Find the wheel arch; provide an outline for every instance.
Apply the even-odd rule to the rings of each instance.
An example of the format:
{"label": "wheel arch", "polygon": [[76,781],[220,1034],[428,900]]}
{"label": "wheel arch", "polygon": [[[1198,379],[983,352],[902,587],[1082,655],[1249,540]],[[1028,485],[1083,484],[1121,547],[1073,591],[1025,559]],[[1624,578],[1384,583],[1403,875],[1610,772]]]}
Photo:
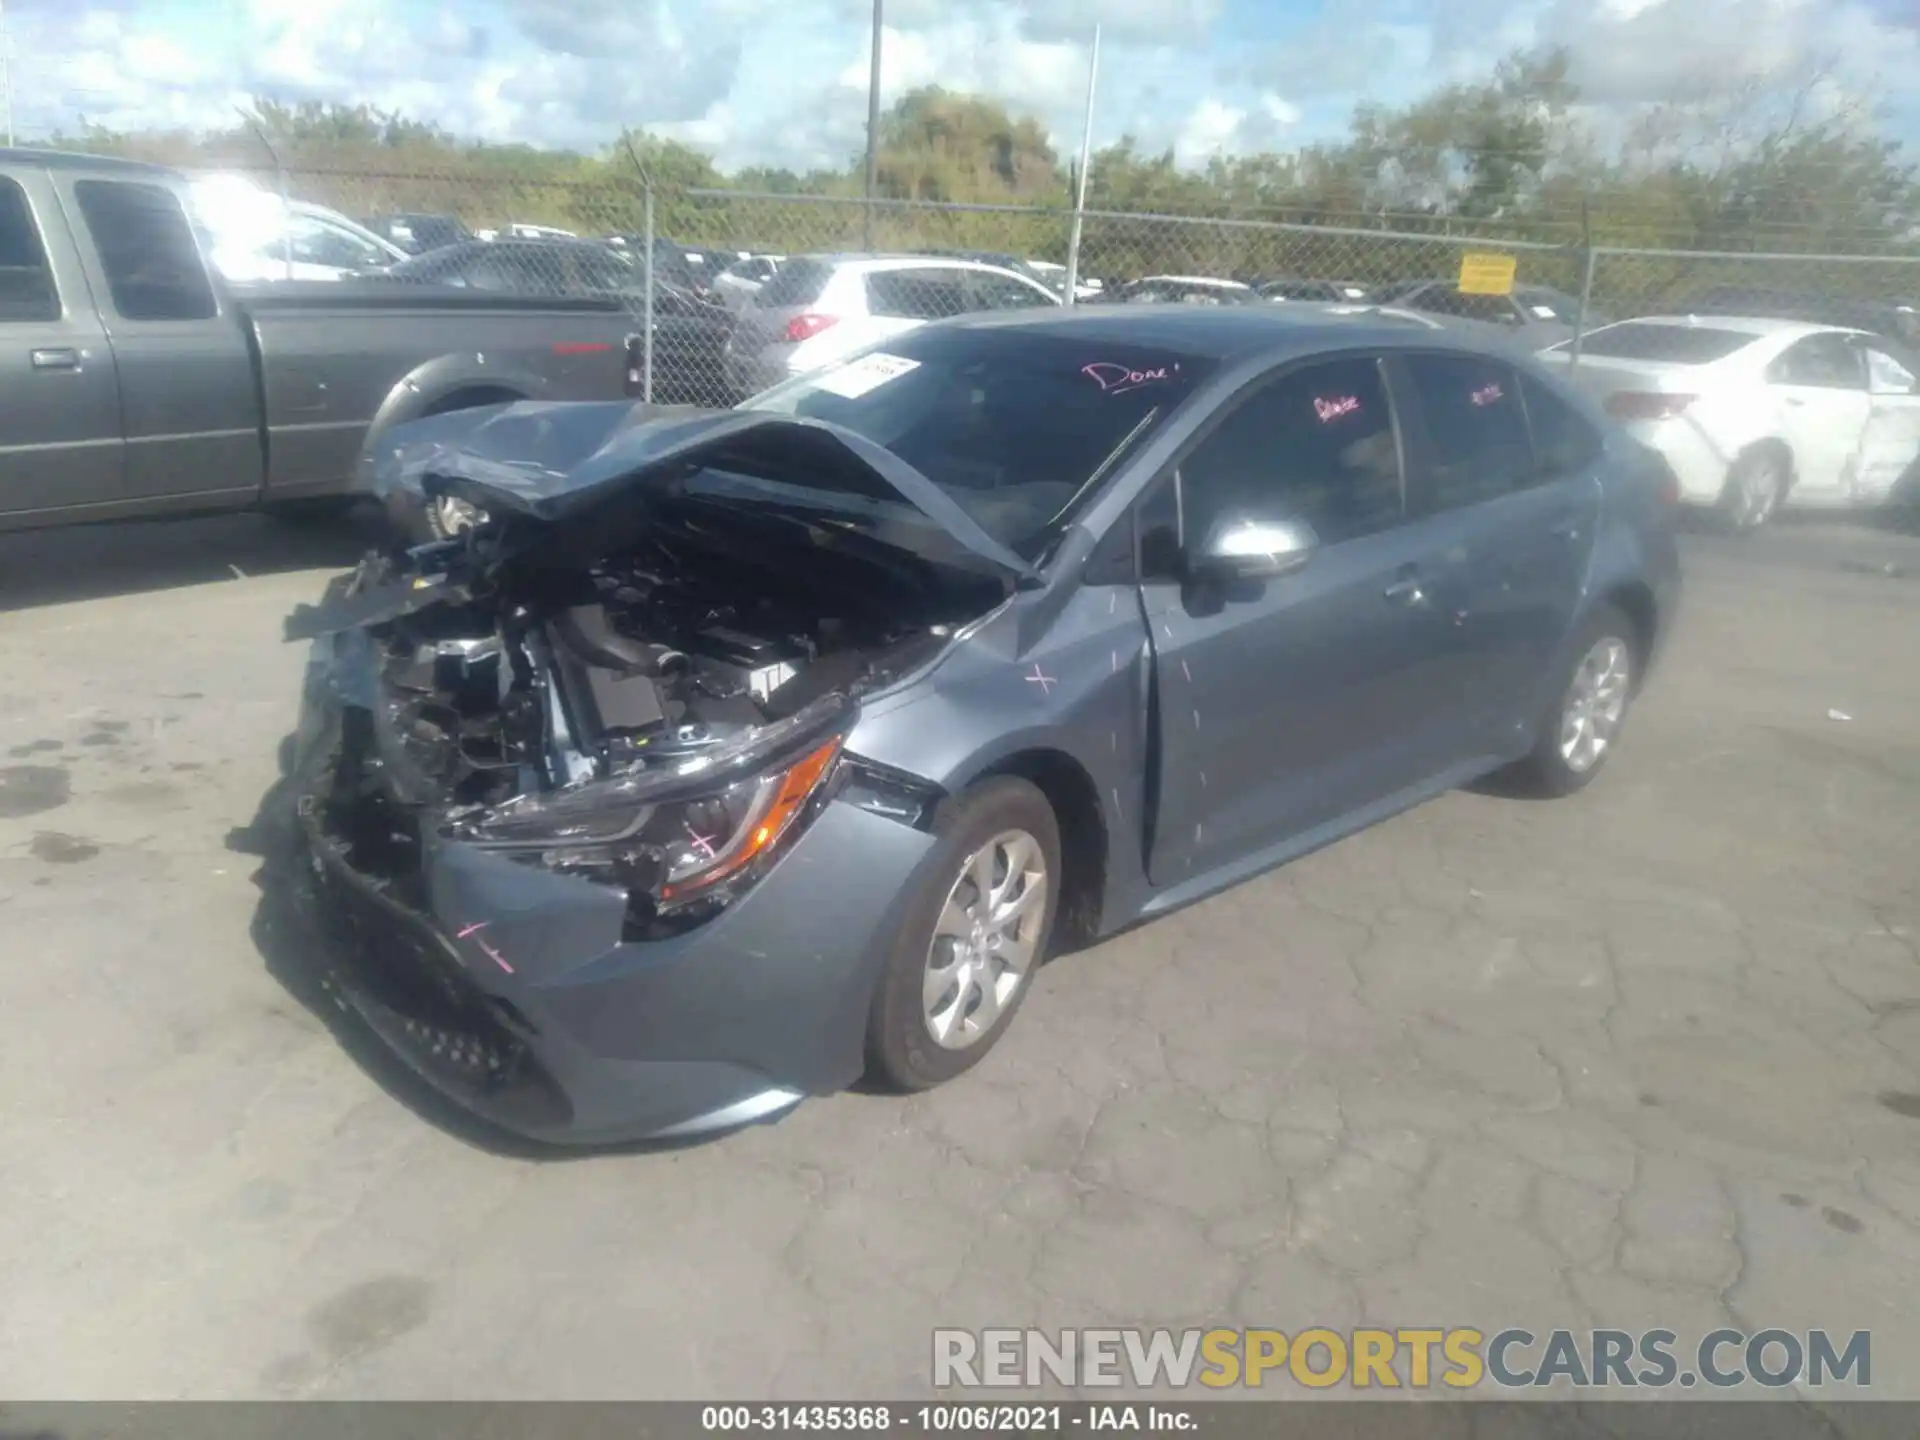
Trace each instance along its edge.
{"label": "wheel arch", "polygon": [[1040,790],[1052,808],[1061,832],[1061,899],[1057,911],[1055,953],[1087,943],[1099,933],[1107,881],[1110,837],[1099,790],[1087,767],[1065,750],[1048,746],[1030,746],[995,758],[951,788],[956,795],[994,778],[1013,777],[1026,780]]}

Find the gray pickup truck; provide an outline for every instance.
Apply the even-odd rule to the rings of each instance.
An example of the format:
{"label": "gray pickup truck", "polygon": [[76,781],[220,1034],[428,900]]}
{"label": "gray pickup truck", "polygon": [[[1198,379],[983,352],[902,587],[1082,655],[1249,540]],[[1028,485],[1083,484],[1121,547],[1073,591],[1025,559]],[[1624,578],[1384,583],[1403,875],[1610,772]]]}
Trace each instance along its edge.
{"label": "gray pickup truck", "polygon": [[389,426],[422,416],[518,399],[611,400],[639,392],[641,348],[630,313],[618,301],[556,299],[343,282],[227,287],[208,266],[179,175],[156,167],[92,156],[0,148],[0,529],[249,508],[300,513],[351,497],[360,485],[362,456]]}

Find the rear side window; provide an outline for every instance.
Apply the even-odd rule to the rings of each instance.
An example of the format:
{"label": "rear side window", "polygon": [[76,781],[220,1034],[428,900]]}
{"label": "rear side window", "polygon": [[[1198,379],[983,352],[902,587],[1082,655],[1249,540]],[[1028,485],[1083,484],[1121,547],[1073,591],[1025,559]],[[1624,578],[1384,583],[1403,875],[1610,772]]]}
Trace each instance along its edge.
{"label": "rear side window", "polygon": [[1581,473],[1601,456],[1604,445],[1599,431],[1571,405],[1534,377],[1521,373],[1520,382],[1537,468],[1543,481]]}
{"label": "rear side window", "polygon": [[936,320],[961,315],[978,308],[973,293],[973,272],[931,268],[873,272],[865,278],[869,312],[880,317]]}
{"label": "rear side window", "polygon": [[178,197],[159,185],[119,181],[80,180],[73,186],[78,205],[104,268],[114,308],[122,318],[139,321],[185,321],[213,318],[218,309],[195,238]]}
{"label": "rear side window", "polygon": [[1487,501],[1526,487],[1535,480],[1535,466],[1517,370],[1497,361],[1465,355],[1409,355],[1404,362],[1424,419],[1430,445],[1436,507],[1445,510]]}
{"label": "rear side window", "polygon": [[27,322],[59,319],[61,310],[45,249],[24,192],[13,180],[0,178],[0,322]]}
{"label": "rear side window", "polygon": [[[1595,330],[1582,339],[1582,353],[1593,357],[1631,359],[1680,364],[1707,364],[1726,357],[1753,342],[1753,334],[1707,326],[1626,322]],[[1568,344],[1555,348],[1570,349]]]}
{"label": "rear side window", "polygon": [[822,262],[802,259],[788,263],[757,292],[754,302],[758,308],[781,308],[814,304],[820,297],[832,275],[832,267]]}

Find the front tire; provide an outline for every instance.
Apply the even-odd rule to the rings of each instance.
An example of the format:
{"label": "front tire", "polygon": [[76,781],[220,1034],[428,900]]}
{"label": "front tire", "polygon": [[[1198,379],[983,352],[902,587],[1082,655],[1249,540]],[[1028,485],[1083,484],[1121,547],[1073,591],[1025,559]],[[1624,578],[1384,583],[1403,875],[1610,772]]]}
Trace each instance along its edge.
{"label": "front tire", "polygon": [[951,1080],[977,1064],[1005,1033],[1027,992],[1053,932],[1060,888],[1060,839],[1057,819],[1044,794],[1024,779],[1005,777],[989,780],[949,802],[935,820],[936,845],[907,909],[873,999],[868,1026],[868,1078],[898,1091],[920,1091]]}
{"label": "front tire", "polygon": [[1621,610],[1608,605],[1591,616],[1573,647],[1574,661],[1563,675],[1547,714],[1542,717],[1533,751],[1518,765],[1518,779],[1531,792],[1550,797],[1571,795],[1591,783],[1617,745],[1635,691],[1638,661],[1635,627]]}

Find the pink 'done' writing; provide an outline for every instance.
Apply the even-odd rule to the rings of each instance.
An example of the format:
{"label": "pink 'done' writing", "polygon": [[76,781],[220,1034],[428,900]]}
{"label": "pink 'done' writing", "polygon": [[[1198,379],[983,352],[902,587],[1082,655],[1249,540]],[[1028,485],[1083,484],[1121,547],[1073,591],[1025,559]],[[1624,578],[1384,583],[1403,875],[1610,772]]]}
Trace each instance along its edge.
{"label": "pink 'done' writing", "polygon": [[1323,423],[1331,421],[1346,415],[1357,413],[1362,407],[1358,396],[1346,396],[1344,397],[1314,397],[1314,408],[1318,419]]}
{"label": "pink 'done' writing", "polygon": [[1492,382],[1470,394],[1471,403],[1476,406],[1483,407],[1491,404],[1503,398],[1503,392],[1501,386],[1498,382]]}
{"label": "pink 'done' writing", "polygon": [[1094,362],[1082,367],[1082,373],[1092,379],[1107,393],[1118,394],[1139,388],[1150,383],[1168,381],[1171,377],[1171,373],[1178,370],[1178,365],[1139,370],[1113,362]]}

